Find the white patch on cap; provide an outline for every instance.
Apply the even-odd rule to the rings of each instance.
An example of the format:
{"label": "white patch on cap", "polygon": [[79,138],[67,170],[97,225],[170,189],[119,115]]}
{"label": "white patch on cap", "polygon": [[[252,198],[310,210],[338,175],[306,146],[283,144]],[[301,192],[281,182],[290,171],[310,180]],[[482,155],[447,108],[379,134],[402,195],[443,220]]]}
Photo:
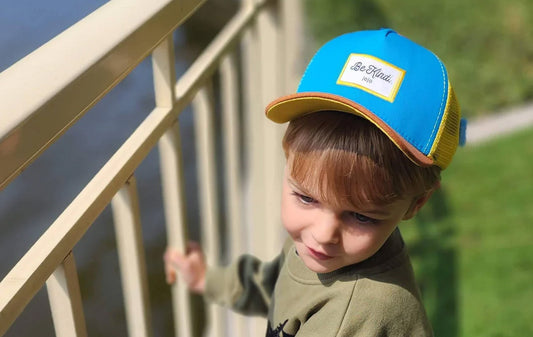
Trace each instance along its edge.
{"label": "white patch on cap", "polygon": [[351,86],[359,88],[388,101],[393,102],[404,77],[405,71],[387,62],[373,56],[364,54],[351,54],[348,59],[337,81],[337,84]]}

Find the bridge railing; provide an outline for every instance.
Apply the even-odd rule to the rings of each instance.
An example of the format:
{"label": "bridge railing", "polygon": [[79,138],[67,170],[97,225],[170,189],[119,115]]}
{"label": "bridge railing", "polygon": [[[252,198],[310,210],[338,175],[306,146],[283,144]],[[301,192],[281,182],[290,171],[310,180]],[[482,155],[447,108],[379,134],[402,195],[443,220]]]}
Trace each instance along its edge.
{"label": "bridge railing", "polygon": [[[163,197],[162,210],[165,214],[168,244],[184,251],[188,236],[179,116],[187,106],[192,105],[195,129],[202,240],[210,264],[220,264],[221,239],[226,240],[232,256],[248,251],[263,257],[274,254],[279,248],[282,234],[279,228],[279,183],[282,175],[283,157],[279,143],[283,129],[266,121],[261,112],[268,101],[295,88],[300,36],[300,4],[297,0],[285,1],[243,0],[238,11],[181,77],[175,78],[173,31],[202,4],[205,0],[114,0],[106,4],[0,74],[0,188],[4,188],[96,103],[121,81],[146,57],[152,57],[155,98],[155,107],[76,197],[3,279],[0,285],[0,335],[4,334],[39,290],[46,284],[56,336],[86,336],[87,332],[73,249],[106,206],[112,204],[129,336],[152,336],[151,318],[135,170],[153,148],[159,149]],[[224,336],[231,330],[231,335],[253,335],[257,321],[248,321],[229,315],[220,308],[209,306],[207,335]],[[181,281],[172,286],[175,336],[193,336],[193,321],[200,318],[191,309],[189,295]],[[224,168],[218,168],[215,159],[214,114],[220,114],[222,122]],[[220,79],[220,104],[216,106],[212,82],[215,75]],[[218,232],[220,213],[226,217],[229,232],[222,235]],[[225,209],[219,209],[217,200],[219,186],[224,186]],[[217,170],[226,172],[221,182]]]}

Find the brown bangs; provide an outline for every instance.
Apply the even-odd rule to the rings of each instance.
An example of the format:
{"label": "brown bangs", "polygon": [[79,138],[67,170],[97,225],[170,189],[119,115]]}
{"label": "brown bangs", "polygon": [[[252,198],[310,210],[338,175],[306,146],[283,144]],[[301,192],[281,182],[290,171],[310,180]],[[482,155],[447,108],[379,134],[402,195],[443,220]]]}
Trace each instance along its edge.
{"label": "brown bangs", "polygon": [[350,114],[333,111],[324,111],[310,114],[291,121],[283,140],[283,145],[288,162],[288,172],[293,180],[309,195],[338,208],[358,208],[373,205],[384,205],[402,198],[417,196],[434,187],[441,175],[438,167],[420,167],[409,160],[380,130],[367,120]]}

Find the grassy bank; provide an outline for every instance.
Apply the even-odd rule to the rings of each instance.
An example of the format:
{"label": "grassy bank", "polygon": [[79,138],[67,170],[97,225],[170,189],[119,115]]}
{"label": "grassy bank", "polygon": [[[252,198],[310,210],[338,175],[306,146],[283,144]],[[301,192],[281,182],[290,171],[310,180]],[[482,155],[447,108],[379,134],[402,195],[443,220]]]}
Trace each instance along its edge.
{"label": "grassy bank", "polygon": [[533,99],[533,0],[450,0],[446,1],[424,0],[389,1],[385,0],[338,0],[332,1],[306,0],[310,28],[318,44],[342,33],[362,29],[373,29],[381,27],[390,27],[433,50],[444,62],[447,66],[465,115],[471,117],[484,114]]}
{"label": "grassy bank", "polygon": [[530,304],[533,300],[533,287],[531,281],[533,277],[533,209],[531,202],[533,178],[530,159],[533,155],[533,129],[509,137],[493,141],[482,146],[460,149],[454,162],[443,175],[443,187],[414,221],[403,225],[403,233],[408,243],[427,308],[437,336],[533,336],[533,309]]}

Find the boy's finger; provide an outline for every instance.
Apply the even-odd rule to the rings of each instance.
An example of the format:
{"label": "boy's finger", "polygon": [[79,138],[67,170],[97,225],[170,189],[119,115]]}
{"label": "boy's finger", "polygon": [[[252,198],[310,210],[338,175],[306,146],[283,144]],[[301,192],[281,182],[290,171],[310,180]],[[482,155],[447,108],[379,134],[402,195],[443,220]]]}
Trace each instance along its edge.
{"label": "boy's finger", "polygon": [[172,261],[177,252],[176,250],[171,248],[167,248],[167,249],[164,254],[163,259],[164,257],[164,261],[168,262]]}
{"label": "boy's finger", "polygon": [[190,242],[187,247],[187,255],[196,254],[203,256],[203,252],[200,244],[196,242]]}
{"label": "boy's finger", "polygon": [[176,274],[174,270],[170,270],[170,271],[166,273],[166,280],[167,284],[173,284],[176,280]]}
{"label": "boy's finger", "polygon": [[193,250],[200,250],[200,245],[199,243],[194,241],[189,241],[187,245],[187,249],[188,251]]}
{"label": "boy's finger", "polygon": [[165,262],[164,265],[166,280],[167,283],[170,284],[175,282],[176,280],[176,273],[173,267],[167,262]]}
{"label": "boy's finger", "polygon": [[163,260],[166,262],[170,261],[169,260],[170,254],[170,250],[168,249],[164,252],[163,256]]}
{"label": "boy's finger", "polygon": [[182,271],[186,271],[191,268],[190,267],[190,261],[188,261],[187,257],[177,252],[173,252],[169,257],[168,263],[173,267]]}
{"label": "boy's finger", "polygon": [[184,256],[177,251],[172,249],[169,249],[165,252],[164,257],[164,261],[171,264],[175,264],[180,262],[180,261],[184,260]]}

